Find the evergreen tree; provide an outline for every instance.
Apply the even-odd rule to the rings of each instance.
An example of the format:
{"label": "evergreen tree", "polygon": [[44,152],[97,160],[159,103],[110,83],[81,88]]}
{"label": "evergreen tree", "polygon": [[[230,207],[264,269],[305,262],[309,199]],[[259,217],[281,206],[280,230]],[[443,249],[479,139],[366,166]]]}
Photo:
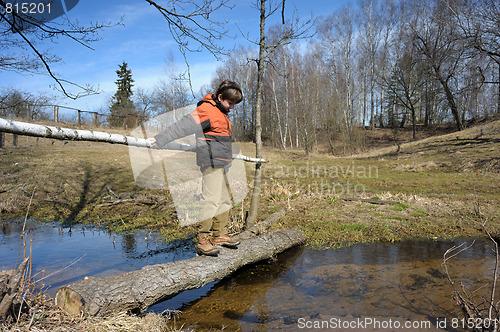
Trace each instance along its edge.
{"label": "evergreen tree", "polygon": [[121,126],[124,122],[128,113],[128,116],[126,126],[132,126],[135,122],[136,110],[131,97],[133,93],[132,88],[134,80],[132,78],[132,71],[128,67],[127,63],[124,60],[116,72],[118,76],[118,80],[114,82],[117,86],[117,90],[112,99],[112,103],[110,110],[111,115],[109,121],[111,126]]}

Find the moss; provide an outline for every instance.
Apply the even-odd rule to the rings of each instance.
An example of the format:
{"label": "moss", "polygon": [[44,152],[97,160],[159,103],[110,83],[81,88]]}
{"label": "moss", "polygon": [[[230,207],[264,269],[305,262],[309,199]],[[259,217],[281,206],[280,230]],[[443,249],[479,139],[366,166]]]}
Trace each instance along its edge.
{"label": "moss", "polygon": [[394,203],[392,207],[391,206],[391,210],[396,211],[404,211],[408,209],[408,206],[405,204],[399,202],[395,204]]}

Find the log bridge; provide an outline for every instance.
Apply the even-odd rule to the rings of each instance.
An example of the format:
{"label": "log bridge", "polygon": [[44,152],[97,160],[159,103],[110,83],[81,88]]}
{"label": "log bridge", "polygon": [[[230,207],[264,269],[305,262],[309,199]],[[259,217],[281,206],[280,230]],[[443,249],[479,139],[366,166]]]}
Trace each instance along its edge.
{"label": "log bridge", "polygon": [[238,249],[223,248],[217,257],[205,256],[198,256],[191,259],[147,266],[139,270],[112,276],[99,278],[87,277],[75,283],[59,288],[55,296],[56,305],[73,315],[81,315],[82,313],[94,316],[100,316],[119,311],[125,311],[137,313],[144,312],[149,306],[172,297],[185,290],[198,288],[229,275],[243,266],[273,257],[289,248],[303,243],[305,239],[303,232],[297,229],[285,229],[242,240]]}

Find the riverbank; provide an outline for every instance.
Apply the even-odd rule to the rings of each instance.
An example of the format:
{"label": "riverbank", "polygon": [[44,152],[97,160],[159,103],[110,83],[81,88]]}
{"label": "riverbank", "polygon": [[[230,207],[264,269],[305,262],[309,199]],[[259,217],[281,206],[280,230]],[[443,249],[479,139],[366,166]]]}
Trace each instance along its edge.
{"label": "riverbank", "polygon": [[[482,218],[489,219],[492,231],[497,233],[500,229],[493,221],[499,216],[500,192],[498,188],[500,177],[500,122],[496,121],[473,127],[462,132],[430,137],[396,146],[379,148],[375,145],[366,153],[344,157],[338,157],[321,154],[305,155],[303,151],[266,148],[263,155],[269,161],[263,168],[263,183],[259,219],[263,220],[284,208],[287,214],[274,224],[273,228],[298,227],[304,231],[311,246],[336,247],[355,243],[378,241],[393,242],[417,238],[445,238],[479,236],[483,233],[477,209],[479,205]],[[194,226],[180,227],[168,189],[145,189],[135,185],[127,147],[102,143],[63,141],[30,138],[26,140],[28,146],[9,147],[10,135],[6,135],[8,147],[0,150],[0,210],[2,217],[24,217],[32,196],[29,216],[45,220],[59,220],[65,223],[91,223],[107,227],[113,231],[145,229],[161,233],[167,240],[192,235],[195,231]],[[244,211],[248,210],[250,194],[246,199],[232,210],[231,232],[242,230]],[[246,164],[248,181],[251,189],[254,165]],[[253,144],[241,143],[243,153],[253,155]],[[372,135],[383,137],[383,130]]]}

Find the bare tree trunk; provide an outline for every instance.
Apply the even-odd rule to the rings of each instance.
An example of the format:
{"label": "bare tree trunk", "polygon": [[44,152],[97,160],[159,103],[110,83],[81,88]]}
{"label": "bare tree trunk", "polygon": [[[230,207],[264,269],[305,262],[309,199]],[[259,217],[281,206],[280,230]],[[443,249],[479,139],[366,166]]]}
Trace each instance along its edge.
{"label": "bare tree trunk", "polygon": [[374,91],[374,84],[373,82],[374,68],[371,68],[370,73],[370,128],[373,130],[375,127],[375,120],[376,122],[375,115],[375,110]]}
{"label": "bare tree trunk", "polygon": [[367,107],[366,109],[367,101],[367,92],[366,81],[366,77],[363,77],[363,123],[362,125],[364,129],[366,125]]}
{"label": "bare tree trunk", "polygon": [[411,106],[411,110],[412,122],[412,128],[413,140],[417,139],[416,138],[416,111],[412,104]]}
{"label": "bare tree trunk", "polygon": [[498,97],[497,106],[497,115],[500,115],[500,61],[498,64],[499,69],[498,67],[498,94],[497,99]]}
{"label": "bare tree trunk", "polygon": [[[289,108],[290,110],[289,101],[289,92],[288,81],[288,77],[285,77],[285,119],[284,123],[285,127],[284,134],[284,141],[285,151],[286,149],[286,144],[287,136],[289,128]],[[285,72],[289,73],[288,72],[288,56],[285,60]],[[292,145],[292,143],[290,140],[290,144]]]}
{"label": "bare tree trunk", "polygon": [[273,77],[272,80],[272,87],[274,96],[274,100],[276,112],[276,115],[278,124],[279,140],[280,145],[283,150],[286,150],[286,132],[284,133],[282,128],[281,119],[279,108],[279,106],[276,89],[275,86],[275,81]]}
{"label": "bare tree trunk", "polygon": [[458,132],[459,131],[463,130],[463,126],[461,117],[452,92],[449,86],[447,81],[443,78],[439,70],[439,69],[434,66],[434,70],[437,77],[443,88],[449,106],[456,122],[457,128]]}
{"label": "bare tree trunk", "polygon": [[[259,57],[257,61],[257,88],[256,99],[255,126],[256,158],[262,158],[262,137],[261,114],[261,105],[264,70],[265,46],[266,48],[265,33],[266,7],[265,9],[266,0],[260,0],[260,30],[259,53]],[[254,186],[248,216],[246,222],[246,229],[252,228],[255,224],[257,218],[259,201],[261,186],[261,179],[262,175],[261,164],[257,163],[255,167]]]}

